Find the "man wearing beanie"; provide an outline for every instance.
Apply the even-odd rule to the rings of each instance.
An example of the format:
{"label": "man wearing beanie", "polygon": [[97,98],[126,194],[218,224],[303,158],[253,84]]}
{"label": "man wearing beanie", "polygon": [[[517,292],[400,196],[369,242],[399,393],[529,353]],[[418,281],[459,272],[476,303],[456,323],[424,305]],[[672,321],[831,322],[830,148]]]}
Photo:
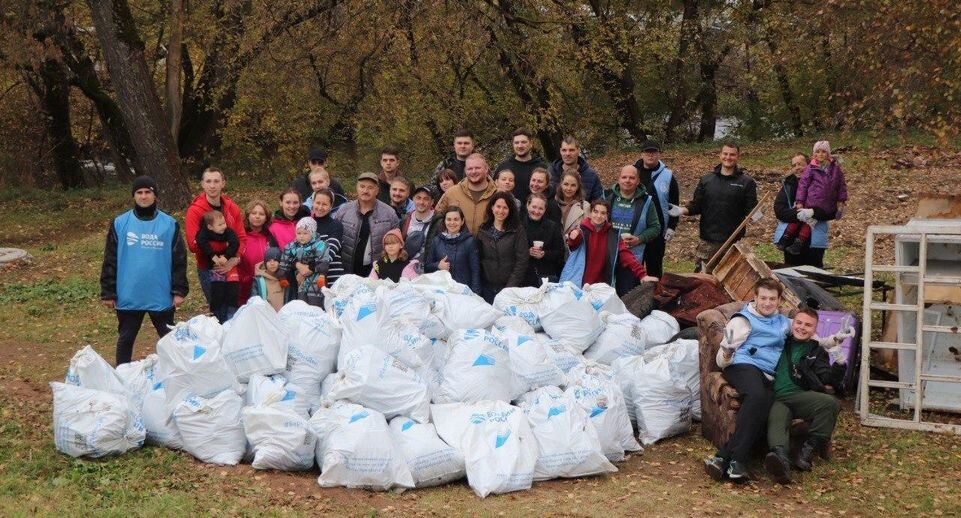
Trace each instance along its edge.
{"label": "man wearing beanie", "polygon": [[186,249],[176,220],[156,207],[156,183],[149,176],[140,176],[134,180],[131,190],[134,201],[134,207],[115,218],[108,229],[100,280],[102,301],[108,307],[115,310],[118,321],[118,337],[116,349],[116,365],[131,362],[133,346],[146,313],[161,338],[169,331],[168,325],[173,326],[175,309],[180,306],[188,292]]}

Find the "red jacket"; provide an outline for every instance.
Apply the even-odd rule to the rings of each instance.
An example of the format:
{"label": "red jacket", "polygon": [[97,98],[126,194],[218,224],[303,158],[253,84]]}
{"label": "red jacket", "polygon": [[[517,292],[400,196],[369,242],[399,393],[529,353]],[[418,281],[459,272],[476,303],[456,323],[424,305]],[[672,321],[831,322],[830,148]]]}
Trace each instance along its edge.
{"label": "red jacket", "polygon": [[[608,248],[610,233],[614,231],[610,222],[606,222],[601,228],[596,231],[588,216],[580,223],[580,233],[575,239],[567,239],[568,248],[572,250],[580,246],[582,239],[587,235],[586,255],[583,279],[583,284],[590,284],[602,282],[607,283],[610,278],[610,272],[604,272],[610,261]],[[639,279],[647,275],[646,269],[636,258],[623,240],[618,235],[617,240],[617,265],[630,271]]]}
{"label": "red jacket", "polygon": [[[194,253],[199,269],[209,269],[208,261],[201,252],[196,243],[196,236],[203,223],[203,215],[213,209],[207,201],[205,194],[201,193],[192,201],[185,214],[185,235],[189,251]],[[246,235],[243,224],[243,215],[237,204],[225,195],[221,195],[222,210],[228,227],[237,234],[240,245],[238,251],[238,257],[243,257],[246,245]]]}

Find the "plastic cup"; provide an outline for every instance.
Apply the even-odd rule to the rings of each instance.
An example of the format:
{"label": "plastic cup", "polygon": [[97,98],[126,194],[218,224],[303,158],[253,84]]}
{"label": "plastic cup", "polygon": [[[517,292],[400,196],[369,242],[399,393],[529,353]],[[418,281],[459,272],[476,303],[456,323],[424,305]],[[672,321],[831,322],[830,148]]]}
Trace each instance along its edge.
{"label": "plastic cup", "polygon": [[544,244],[544,242],[542,241],[533,241],[533,245],[535,248],[542,249]]}

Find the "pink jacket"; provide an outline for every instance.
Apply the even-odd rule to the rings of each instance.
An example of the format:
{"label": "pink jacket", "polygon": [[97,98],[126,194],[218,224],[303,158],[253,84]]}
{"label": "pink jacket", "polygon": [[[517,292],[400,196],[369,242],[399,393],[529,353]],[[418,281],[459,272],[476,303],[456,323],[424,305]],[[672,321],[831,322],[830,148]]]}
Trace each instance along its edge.
{"label": "pink jacket", "polygon": [[245,251],[240,257],[240,262],[238,266],[238,271],[240,276],[239,297],[239,305],[243,305],[249,298],[255,270],[257,264],[263,262],[266,250],[270,246],[271,238],[270,234],[266,232],[251,231],[246,234],[247,239]]}

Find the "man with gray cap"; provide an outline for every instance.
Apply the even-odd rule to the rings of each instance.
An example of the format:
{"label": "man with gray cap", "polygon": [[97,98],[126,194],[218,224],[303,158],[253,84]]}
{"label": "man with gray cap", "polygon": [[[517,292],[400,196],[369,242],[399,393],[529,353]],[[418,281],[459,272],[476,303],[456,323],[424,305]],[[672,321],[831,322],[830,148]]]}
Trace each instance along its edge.
{"label": "man with gray cap", "polygon": [[365,171],[358,176],[356,187],[358,199],[342,204],[333,217],[343,224],[343,239],[341,245],[341,257],[345,273],[351,273],[364,277],[368,276],[373,264],[383,254],[382,245],[384,235],[391,229],[397,226],[399,220],[395,211],[391,206],[377,199],[379,188],[379,179],[377,174]]}
{"label": "man with gray cap", "polygon": [[639,172],[640,182],[652,198],[661,230],[660,234],[654,239],[647,243],[644,253],[644,262],[648,275],[659,277],[663,276],[663,258],[665,254],[666,245],[673,237],[680,217],[668,215],[669,205],[679,205],[679,188],[678,183],[671,169],[667,168],[661,158],[661,151],[660,146],[656,141],[648,140],[641,145],[641,158],[633,165]]}
{"label": "man with gray cap", "polygon": [[186,248],[180,232],[179,223],[172,217],[157,208],[156,199],[157,185],[149,176],[140,176],[134,180],[131,190],[135,206],[114,219],[108,230],[101,273],[101,300],[107,307],[115,310],[118,321],[118,338],[116,348],[116,365],[131,362],[133,346],[146,313],[149,317],[158,334],[161,338],[169,332],[168,325],[172,326],[175,309],[180,306],[188,292]]}

